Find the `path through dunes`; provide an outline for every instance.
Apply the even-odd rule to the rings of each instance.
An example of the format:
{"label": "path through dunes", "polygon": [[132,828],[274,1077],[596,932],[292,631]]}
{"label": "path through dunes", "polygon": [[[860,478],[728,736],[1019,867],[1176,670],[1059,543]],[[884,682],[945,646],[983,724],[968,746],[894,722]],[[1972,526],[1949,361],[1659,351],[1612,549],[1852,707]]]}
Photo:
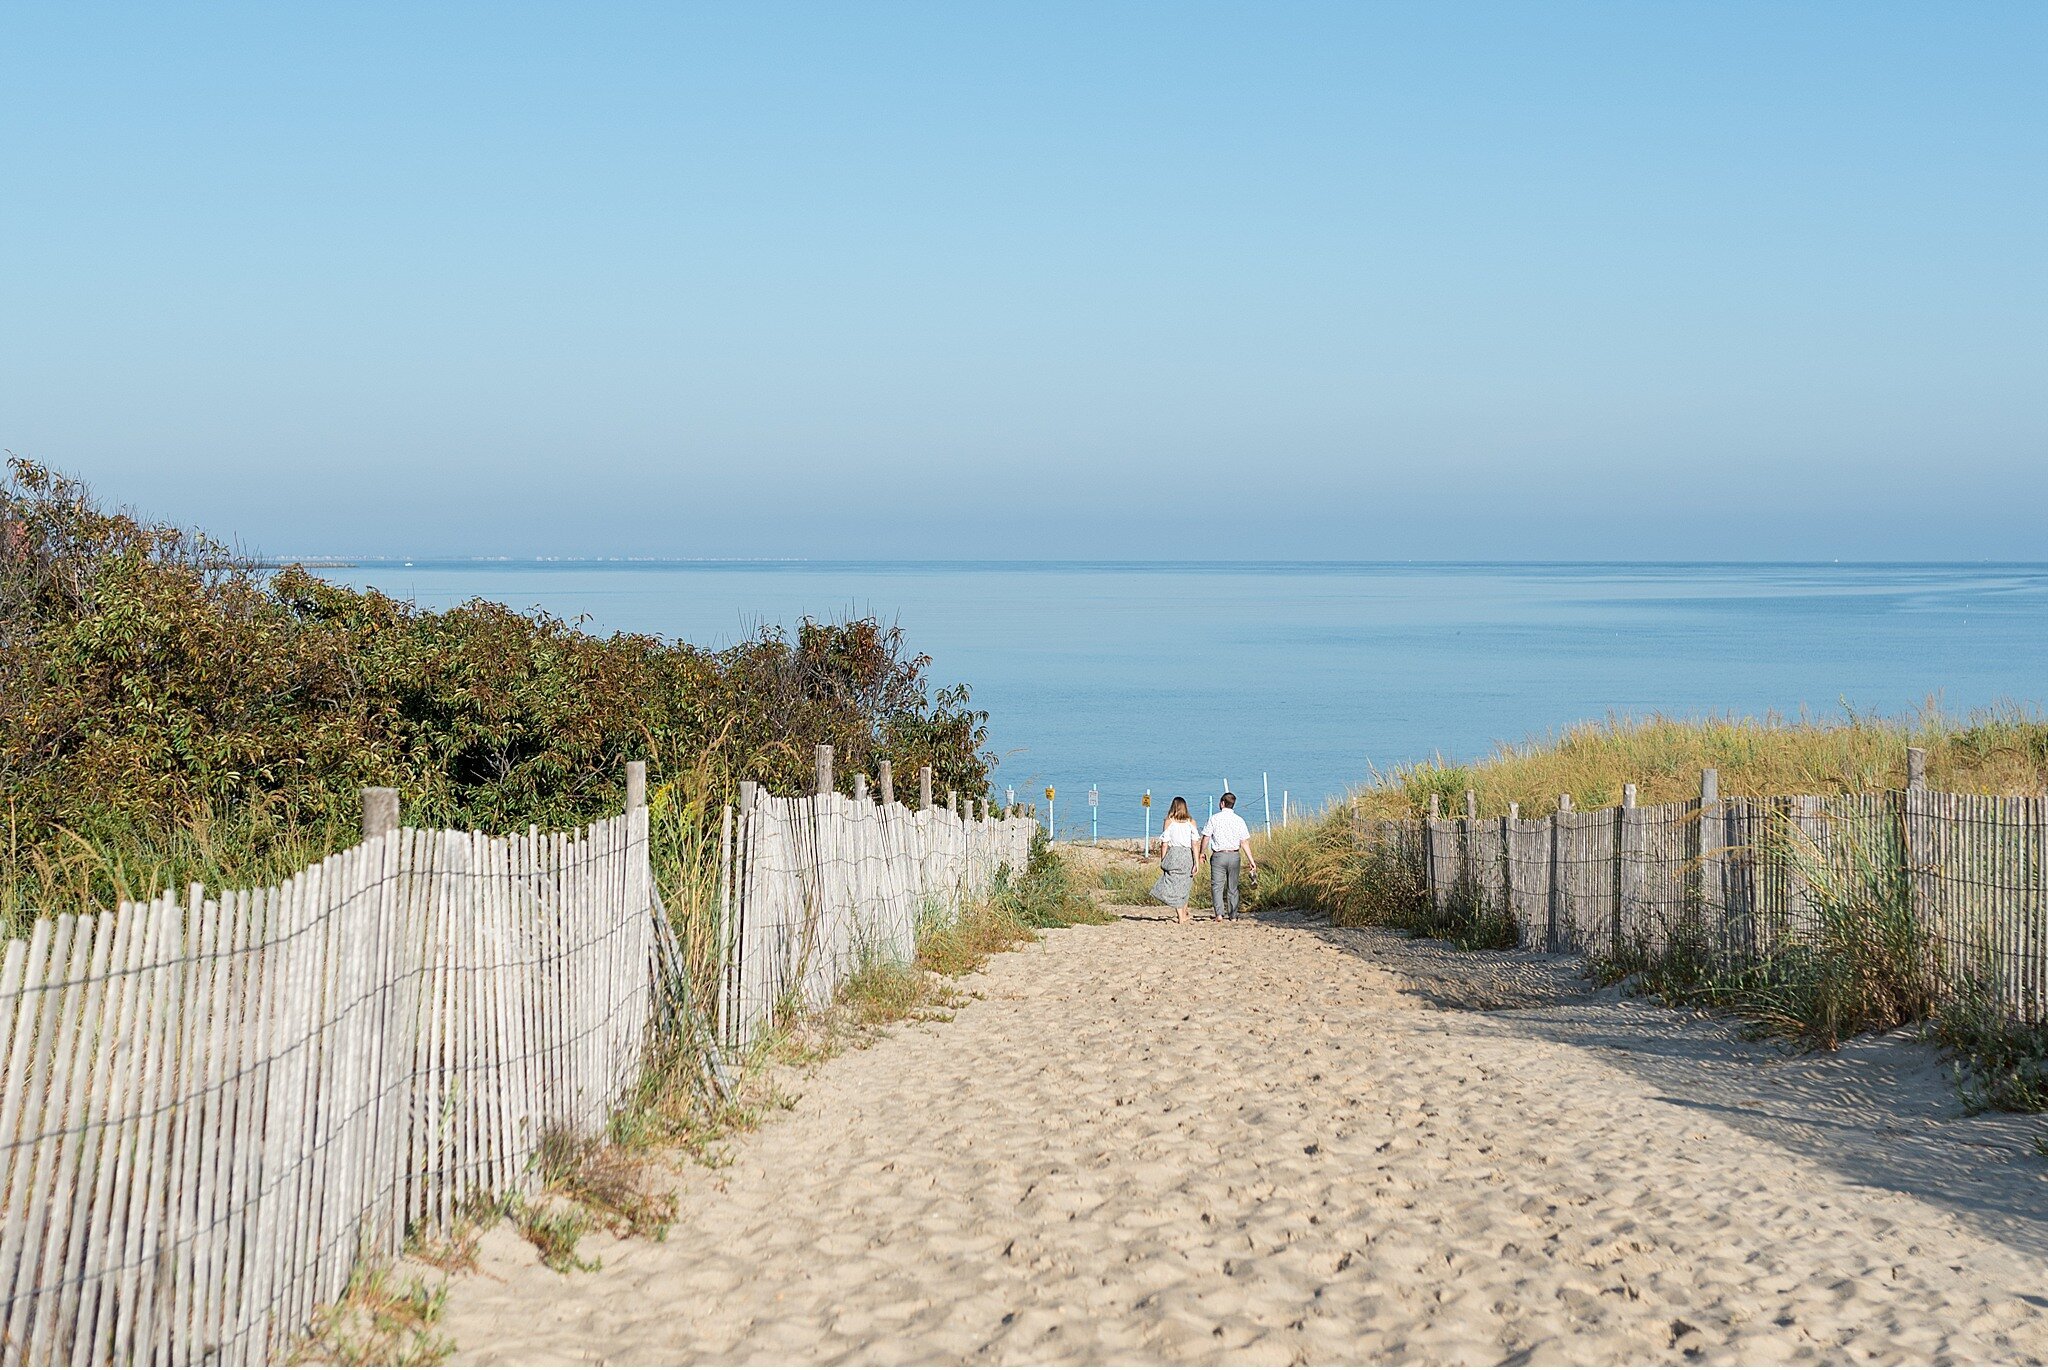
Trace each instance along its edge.
{"label": "path through dunes", "polygon": [[[1777,1138],[1751,1120],[1779,1115],[1772,1096],[1713,1103],[1714,1090],[1746,1080],[1768,1095],[1767,1070],[1735,1075],[1672,1049],[1646,1071],[1596,1038],[1632,1014],[1660,1014],[1674,1043],[1690,1032],[1676,1016],[1627,1004],[1570,1003],[1540,963],[1501,961],[1462,1009],[1449,971],[1376,934],[1338,933],[1302,916],[1186,929],[1137,909],[1120,925],[1069,929],[993,962],[955,1022],[904,1027],[791,1083],[801,1102],[734,1144],[734,1165],[683,1175],[680,1220],[664,1243],[586,1241],[602,1270],[566,1276],[545,1270],[509,1232],[493,1234],[484,1271],[456,1285],[442,1327],[465,1362],[1572,1361],[2039,1361],[2048,1356],[2048,1288],[2041,1164],[2019,1157],[2012,1127],[1945,1139],[1959,1157],[1943,1191],[1903,1193],[1872,1166],[1826,1164],[1795,1118]],[[1880,1125],[1843,1154],[1889,1146]],[[1807,1131],[1835,1128],[1822,1101]]]}

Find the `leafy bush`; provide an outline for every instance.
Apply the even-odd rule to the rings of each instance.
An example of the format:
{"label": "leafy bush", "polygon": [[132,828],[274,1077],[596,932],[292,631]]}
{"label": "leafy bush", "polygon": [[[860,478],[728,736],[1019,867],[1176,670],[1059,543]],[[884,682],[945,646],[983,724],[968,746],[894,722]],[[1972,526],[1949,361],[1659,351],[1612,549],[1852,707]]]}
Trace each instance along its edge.
{"label": "leafy bush", "polygon": [[813,743],[834,744],[843,774],[870,773],[886,757],[905,775],[932,764],[941,791],[986,792],[985,715],[970,708],[964,685],[931,692],[927,658],[907,654],[900,631],[869,619],[768,631],[722,652],[632,633],[599,637],[552,617],[478,600],[440,613],[324,582],[295,566],[270,573],[200,534],[104,510],[79,484],[17,458],[0,493],[0,785],[8,823],[0,911],[14,927],[33,914],[147,896],[185,881],[268,881],[353,838],[363,785],[396,785],[407,823],[502,830],[574,826],[619,809],[625,760],[647,758],[655,785],[671,788],[673,818],[698,832],[739,778],[786,790],[809,784]]}

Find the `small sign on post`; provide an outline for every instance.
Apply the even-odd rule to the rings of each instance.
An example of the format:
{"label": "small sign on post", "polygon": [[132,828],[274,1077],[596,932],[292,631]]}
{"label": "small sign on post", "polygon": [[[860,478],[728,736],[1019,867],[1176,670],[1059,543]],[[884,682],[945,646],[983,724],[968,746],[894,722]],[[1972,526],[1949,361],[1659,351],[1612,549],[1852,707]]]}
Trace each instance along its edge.
{"label": "small sign on post", "polygon": [[1141,800],[1141,809],[1143,817],[1143,830],[1144,834],[1142,854],[1149,859],[1149,811],[1152,804],[1152,797],[1149,790],[1143,793]]}
{"label": "small sign on post", "polygon": [[1054,811],[1055,789],[1049,784],[1044,791],[1048,806],[1047,821],[1047,834],[1049,839],[1056,838],[1056,829],[1054,823]]}

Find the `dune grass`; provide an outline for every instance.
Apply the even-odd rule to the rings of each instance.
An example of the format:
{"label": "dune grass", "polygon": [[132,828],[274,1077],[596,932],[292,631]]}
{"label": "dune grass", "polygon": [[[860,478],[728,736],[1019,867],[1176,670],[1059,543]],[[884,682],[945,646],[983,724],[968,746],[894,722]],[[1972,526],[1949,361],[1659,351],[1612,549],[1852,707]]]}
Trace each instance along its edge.
{"label": "dune grass", "polygon": [[1937,1006],[1930,1021],[1930,1036],[1957,1065],[1959,1088],[1968,1111],[2048,1112],[2048,1026],[2015,1023],[2005,1005],[1984,986],[1967,986]]}
{"label": "dune grass", "polygon": [[[1930,708],[1908,719],[1615,719],[1576,726],[1547,739],[1498,748],[1488,759],[1467,765],[1434,762],[1380,775],[1344,801],[1275,832],[1262,846],[1261,906],[1318,908],[1340,925],[1389,927],[1473,947],[1514,945],[1510,921],[1454,894],[1444,910],[1432,907],[1417,863],[1358,841],[1360,821],[1409,819],[1424,813],[1433,793],[1447,813],[1462,812],[1466,790],[1477,793],[1481,816],[1499,816],[1513,802],[1530,818],[1554,812],[1559,793],[1570,793],[1581,810],[1618,803],[1623,783],[1637,783],[1639,802],[1649,805],[1697,796],[1701,768],[1715,767],[1723,795],[1845,794],[1901,787],[1909,745],[1927,749],[1929,786],[1968,794],[2048,792],[2048,720],[2012,706],[1955,719]],[[1758,1032],[1829,1050],[1848,1036],[1922,1022],[1956,1062],[1966,1101],[1973,1107],[2036,1111],[2048,1106],[2048,1032],[2016,1026],[1990,996],[1939,998],[1926,930],[1916,922],[1903,860],[1889,829],[1837,834],[1826,850],[1790,823],[1769,835],[1811,897],[1807,929],[1758,963],[1729,967],[1680,927],[1654,947],[1625,948],[1595,964],[1596,975],[1672,1000],[1741,1014]]]}
{"label": "dune grass", "polygon": [[1808,911],[1803,932],[1757,962],[1725,966],[1681,926],[1658,949],[1628,948],[1594,962],[1596,977],[1611,983],[1633,977],[1639,988],[1671,1002],[1702,1005],[1732,1012],[1748,1019],[1757,1035],[1784,1037],[1810,1049],[1833,1050],[1844,1038],[1925,1021],[1936,1006],[1936,979],[1930,939],[1914,909],[1910,882],[1895,831],[1886,826],[1869,832],[1837,829],[1827,849],[1794,823],[1784,822],[1765,835],[1807,892]]}
{"label": "dune grass", "polygon": [[921,921],[913,961],[906,965],[876,958],[867,962],[843,985],[839,998],[863,1024],[878,1024],[913,1016],[949,998],[942,981],[978,972],[992,955],[1033,941],[1043,929],[1115,921],[1095,903],[1041,831],[1035,837],[1023,872],[1001,871],[988,895],[962,909],[955,918],[937,914]]}
{"label": "dune grass", "polygon": [[1569,793],[1580,810],[1619,804],[1624,783],[1636,783],[1639,803],[1649,805],[1697,797],[1702,768],[1715,768],[1723,796],[1856,793],[1903,787],[1908,746],[1926,749],[1929,787],[1965,793],[2037,794],[2048,790],[2048,719],[2014,705],[1952,718],[1931,705],[1907,718],[1786,719],[1774,716],[1682,719],[1658,715],[1583,723],[1546,737],[1497,746],[1491,754],[1472,763],[1435,760],[1374,775],[1348,802],[1362,818],[1395,819],[1421,816],[1435,793],[1447,814],[1462,812],[1466,790],[1476,792],[1481,816],[1501,817],[1514,802],[1526,818],[1554,813],[1559,795]]}

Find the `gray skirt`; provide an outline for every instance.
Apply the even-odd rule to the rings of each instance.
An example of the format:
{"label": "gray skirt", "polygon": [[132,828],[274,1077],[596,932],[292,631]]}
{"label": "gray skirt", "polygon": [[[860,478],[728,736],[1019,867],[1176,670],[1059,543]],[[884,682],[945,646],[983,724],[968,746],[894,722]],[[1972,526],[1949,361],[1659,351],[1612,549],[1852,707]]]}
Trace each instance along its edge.
{"label": "gray skirt", "polygon": [[1168,846],[1162,852],[1162,873],[1150,891],[1150,896],[1161,904],[1177,908],[1187,905],[1192,886],[1194,862],[1192,849],[1184,846]]}

